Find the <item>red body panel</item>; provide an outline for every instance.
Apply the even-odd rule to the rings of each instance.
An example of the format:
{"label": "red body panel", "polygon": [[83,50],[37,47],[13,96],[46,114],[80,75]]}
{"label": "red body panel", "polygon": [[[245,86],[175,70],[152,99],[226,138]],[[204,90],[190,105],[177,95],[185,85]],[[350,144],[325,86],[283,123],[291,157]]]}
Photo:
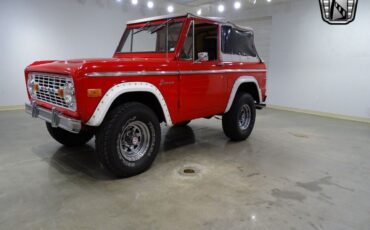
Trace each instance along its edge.
{"label": "red body panel", "polygon": [[[87,89],[102,89],[102,96],[112,87],[117,84],[124,82],[147,82],[156,86],[161,91],[170,113],[171,119],[174,124],[182,121],[224,113],[233,86],[236,79],[241,76],[254,76],[257,80],[261,89],[262,99],[265,100],[266,96],[266,72],[247,73],[235,72],[226,73],[186,74],[179,74],[184,71],[198,71],[233,69],[266,69],[265,63],[248,63],[242,62],[222,63],[217,61],[209,62],[195,63],[192,61],[186,61],[178,60],[178,54],[183,44],[189,22],[191,19],[190,17],[179,18],[185,21],[175,52],[171,53],[147,53],[125,54],[118,53],[114,54],[113,58],[103,59],[90,59],[59,61],[48,61],[36,62],[27,67],[25,71],[26,79],[27,83],[28,72],[41,72],[65,74],[73,78],[75,86],[76,94],[77,111],[73,112],[62,108],[57,108],[57,110],[69,116],[79,119],[84,123],[88,121],[94,112],[102,97],[87,97]],[[100,77],[90,77],[86,74],[93,72],[118,72],[152,71],[170,71],[178,74],[166,75],[127,76],[121,77],[108,76]],[[47,108],[52,108],[52,105],[40,101],[36,101],[37,104]],[[161,81],[169,82],[172,84],[161,84]],[[157,22],[160,23],[164,22],[164,20]]]}

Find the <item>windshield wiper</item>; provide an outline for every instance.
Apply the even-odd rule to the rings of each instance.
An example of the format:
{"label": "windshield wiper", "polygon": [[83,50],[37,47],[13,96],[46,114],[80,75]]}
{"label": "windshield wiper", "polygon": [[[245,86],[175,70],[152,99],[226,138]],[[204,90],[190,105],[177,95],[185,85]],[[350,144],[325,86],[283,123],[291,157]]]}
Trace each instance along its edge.
{"label": "windshield wiper", "polygon": [[152,34],[164,28],[169,22],[173,21],[173,18],[169,19],[165,22],[164,22],[161,24],[153,28],[150,32]]}
{"label": "windshield wiper", "polygon": [[138,30],[133,33],[134,34],[136,34],[145,30],[148,30],[146,29],[150,26],[150,22],[147,22],[146,24],[141,27],[137,29]]}

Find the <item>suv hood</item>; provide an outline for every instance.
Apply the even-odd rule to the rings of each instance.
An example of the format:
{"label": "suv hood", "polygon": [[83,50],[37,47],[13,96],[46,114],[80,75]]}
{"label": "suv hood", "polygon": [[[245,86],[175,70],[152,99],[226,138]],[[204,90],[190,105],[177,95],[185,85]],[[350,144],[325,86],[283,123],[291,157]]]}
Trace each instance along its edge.
{"label": "suv hood", "polygon": [[90,73],[111,72],[122,72],[129,71],[127,72],[138,71],[161,71],[176,70],[176,65],[169,65],[169,60],[166,58],[101,58],[97,59],[84,59],[58,60],[41,61],[35,62],[30,65],[26,68],[26,72],[43,72],[56,73],[70,75],[74,77],[81,77],[85,76]]}

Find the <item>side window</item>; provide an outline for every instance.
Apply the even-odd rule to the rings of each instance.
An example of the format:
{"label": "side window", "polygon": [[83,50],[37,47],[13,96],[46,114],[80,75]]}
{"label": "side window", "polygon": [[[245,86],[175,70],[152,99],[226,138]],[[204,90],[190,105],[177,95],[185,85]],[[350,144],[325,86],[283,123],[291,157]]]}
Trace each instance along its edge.
{"label": "side window", "polygon": [[233,54],[233,49],[231,41],[232,31],[232,27],[230,26],[222,26],[221,33],[221,49],[223,53],[228,54]]}
{"label": "side window", "polygon": [[195,52],[195,59],[197,60],[200,58],[199,55],[203,55],[207,54],[208,58],[202,60],[205,61],[214,61],[218,59],[218,26],[219,25],[215,24],[200,22],[195,22],[194,26],[194,30]]}
{"label": "side window", "polygon": [[252,31],[244,31],[233,28],[230,26],[223,26],[222,29],[222,37],[221,48],[223,53],[227,54],[231,54],[245,56],[256,57],[257,55],[256,49],[254,43],[254,35]]}
{"label": "side window", "polygon": [[218,59],[218,25],[214,24],[192,21],[190,26],[182,49],[180,55],[180,59],[187,60],[197,60],[201,57],[202,61],[213,61]]}
{"label": "side window", "polygon": [[236,44],[235,47],[235,53],[239,55],[246,56],[256,57],[257,56],[254,45],[253,40],[254,39],[253,32],[251,31],[244,31],[233,29],[233,37],[232,35],[233,40],[232,42]]}
{"label": "side window", "polygon": [[193,37],[194,25],[194,21],[192,21],[189,27],[185,41],[180,54],[180,59],[187,60],[193,60],[193,53],[194,55],[193,48]]}

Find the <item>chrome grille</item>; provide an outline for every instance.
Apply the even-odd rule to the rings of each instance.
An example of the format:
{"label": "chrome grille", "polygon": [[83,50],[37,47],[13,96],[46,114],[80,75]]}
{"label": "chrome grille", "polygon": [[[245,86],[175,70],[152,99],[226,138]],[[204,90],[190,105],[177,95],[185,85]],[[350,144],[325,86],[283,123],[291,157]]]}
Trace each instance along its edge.
{"label": "chrome grille", "polygon": [[58,89],[63,88],[67,82],[73,81],[71,79],[64,76],[45,73],[33,73],[34,79],[35,79],[35,83],[39,85],[39,89],[37,93],[36,94],[36,99],[62,107],[67,108],[68,108],[68,106],[65,101],[63,97],[58,96]]}

